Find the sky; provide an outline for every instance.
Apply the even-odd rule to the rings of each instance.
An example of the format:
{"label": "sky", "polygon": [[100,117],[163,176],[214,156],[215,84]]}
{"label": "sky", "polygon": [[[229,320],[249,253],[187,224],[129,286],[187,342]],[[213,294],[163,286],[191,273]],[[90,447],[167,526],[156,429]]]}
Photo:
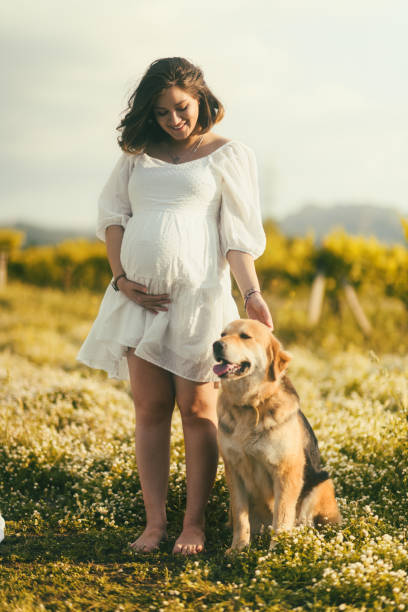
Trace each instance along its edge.
{"label": "sky", "polygon": [[0,10],[2,95],[1,100],[1,138],[0,225],[21,221],[46,226],[93,230],[98,196],[120,154],[116,129],[130,96],[150,63],[160,57],[183,56],[202,68],[206,82],[225,107],[225,118],[212,129],[216,134],[243,142],[254,149],[257,158],[263,218],[281,218],[312,202],[323,207],[339,203],[384,205],[408,215],[408,65],[408,3],[403,0],[210,0],[201,3],[190,0],[64,0],[8,0]]}

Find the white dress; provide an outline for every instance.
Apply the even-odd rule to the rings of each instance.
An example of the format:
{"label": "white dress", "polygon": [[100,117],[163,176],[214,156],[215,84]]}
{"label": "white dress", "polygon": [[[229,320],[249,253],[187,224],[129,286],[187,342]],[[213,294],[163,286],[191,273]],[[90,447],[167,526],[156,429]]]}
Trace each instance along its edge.
{"label": "white dress", "polygon": [[120,255],[122,266],[129,279],[147,286],[149,294],[169,293],[168,310],[155,314],[135,303],[109,285],[102,300],[98,314],[76,358],[90,367],[105,370],[111,378],[128,379],[129,375],[125,351],[132,346],[136,355],[184,378],[199,382],[219,380],[211,368],[215,363],[211,347],[227,323],[240,317],[231,292],[230,270],[226,257],[227,250],[233,249],[249,253],[256,259],[264,252],[266,241],[261,218],[256,157],[251,148],[237,140],[230,140],[208,155],[196,160],[173,164],[142,153],[135,155],[122,152],[99,198],[96,236],[105,241],[105,227],[116,224],[125,227]]}

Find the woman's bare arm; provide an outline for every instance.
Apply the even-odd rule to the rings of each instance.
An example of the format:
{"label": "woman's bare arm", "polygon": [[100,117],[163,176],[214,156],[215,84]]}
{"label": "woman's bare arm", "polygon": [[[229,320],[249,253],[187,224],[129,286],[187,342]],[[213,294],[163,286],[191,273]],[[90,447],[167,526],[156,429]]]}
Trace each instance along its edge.
{"label": "woman's bare arm", "polygon": [[[257,276],[253,257],[248,253],[236,250],[229,250],[226,256],[232,272],[243,297],[244,297],[247,290],[253,288],[259,290],[260,288],[259,281]],[[249,298],[247,302],[246,309],[249,318],[258,320],[267,325],[273,329],[273,323],[271,314],[267,305],[260,293],[253,293]]]}
{"label": "woman's bare arm", "polygon": [[253,257],[248,253],[236,250],[229,250],[227,253],[227,259],[235,279],[241,292],[242,296],[244,296],[246,291],[251,288],[260,289],[260,287],[255,268]]}

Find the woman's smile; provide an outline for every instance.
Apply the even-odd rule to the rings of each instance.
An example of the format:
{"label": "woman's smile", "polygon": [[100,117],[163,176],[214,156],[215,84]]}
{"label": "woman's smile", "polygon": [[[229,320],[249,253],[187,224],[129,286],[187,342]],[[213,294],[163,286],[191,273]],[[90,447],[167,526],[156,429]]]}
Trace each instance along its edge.
{"label": "woman's smile", "polygon": [[155,101],[154,110],[155,117],[159,126],[172,137],[177,137],[177,140],[184,140],[188,138],[194,130],[199,116],[199,100],[193,97],[180,87],[174,85],[164,90]]}

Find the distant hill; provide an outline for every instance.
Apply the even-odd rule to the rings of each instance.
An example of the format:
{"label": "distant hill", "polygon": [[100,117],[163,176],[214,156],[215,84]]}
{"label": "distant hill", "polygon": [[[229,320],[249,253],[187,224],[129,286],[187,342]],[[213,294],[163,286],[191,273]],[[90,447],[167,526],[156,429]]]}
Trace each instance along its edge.
{"label": "distant hill", "polygon": [[340,226],[344,228],[347,233],[353,235],[374,236],[382,242],[390,244],[395,243],[406,243],[400,219],[402,214],[393,209],[371,205],[343,205],[339,204],[331,207],[321,207],[314,205],[307,205],[297,212],[289,215],[279,222],[279,226],[285,235],[294,236],[300,236],[306,234],[309,230],[313,230],[315,237],[318,242],[333,229]]}
{"label": "distant hill", "polygon": [[11,225],[7,225],[7,227],[22,231],[26,234],[26,239],[23,246],[24,247],[49,244],[56,244],[67,239],[73,239],[81,237],[92,240],[96,240],[95,234],[90,231],[81,231],[69,228],[65,229],[59,228],[49,228],[18,222]]}

